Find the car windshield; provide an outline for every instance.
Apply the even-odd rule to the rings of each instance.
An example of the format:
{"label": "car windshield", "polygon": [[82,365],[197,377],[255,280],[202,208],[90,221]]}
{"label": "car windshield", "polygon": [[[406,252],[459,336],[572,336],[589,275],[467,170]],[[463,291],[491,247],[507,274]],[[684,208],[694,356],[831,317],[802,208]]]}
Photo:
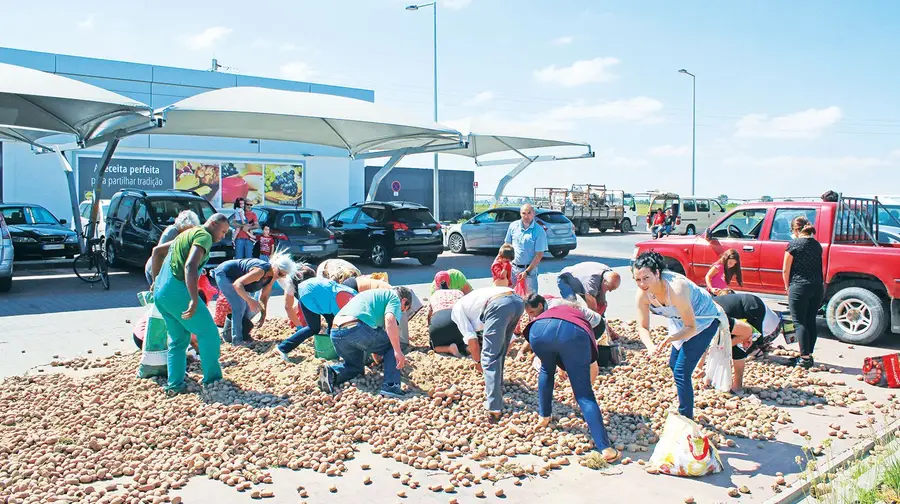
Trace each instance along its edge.
{"label": "car windshield", "polygon": [[419,209],[401,208],[393,210],[393,218],[397,221],[404,223],[411,226],[421,226],[431,224],[433,224],[435,221],[428,209]]}
{"label": "car windshield", "polygon": [[42,207],[30,207],[31,224],[40,225],[52,225],[59,224],[59,221],[47,210]]}
{"label": "car windshield", "polygon": [[900,228],[900,205],[885,205],[879,206],[878,215],[878,222],[879,226],[887,226]]}
{"label": "car windshield", "polygon": [[570,221],[560,212],[545,212],[537,215],[537,218],[546,223],[555,224],[568,224]]}
{"label": "car windshield", "polygon": [[201,223],[204,222],[216,212],[211,204],[205,200],[185,199],[168,199],[166,200],[152,200],[150,203],[152,217],[155,223],[159,226],[167,226],[173,224],[178,214],[185,210],[190,210],[197,214]]}

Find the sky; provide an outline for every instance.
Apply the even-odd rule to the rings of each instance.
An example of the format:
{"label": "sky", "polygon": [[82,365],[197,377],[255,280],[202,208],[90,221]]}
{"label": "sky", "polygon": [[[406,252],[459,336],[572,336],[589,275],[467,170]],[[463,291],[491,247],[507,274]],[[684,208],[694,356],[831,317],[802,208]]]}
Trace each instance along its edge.
{"label": "sky", "polygon": [[[535,163],[507,186],[506,195],[531,195],[533,187],[565,187],[575,183],[592,183],[636,193],[656,189],[690,193],[692,162],[692,78],[677,71],[684,68],[696,75],[696,194],[745,198],[818,195],[831,188],[847,194],[900,194],[900,32],[900,2],[819,0],[694,1],[647,0],[631,1],[438,0],[437,13],[439,122],[461,130],[520,134],[590,143],[597,155],[592,159]],[[213,56],[230,72],[374,89],[376,101],[418,119],[433,119],[432,8],[407,11],[403,0],[290,1],[168,0],[116,2],[85,0],[77,3],[48,0],[4,6],[0,22],[0,46],[206,70]],[[476,168],[477,193],[491,193],[510,166]],[[475,169],[470,159],[442,155],[441,168]],[[403,166],[432,167],[431,155],[405,158]],[[547,153],[574,154],[564,149]]]}

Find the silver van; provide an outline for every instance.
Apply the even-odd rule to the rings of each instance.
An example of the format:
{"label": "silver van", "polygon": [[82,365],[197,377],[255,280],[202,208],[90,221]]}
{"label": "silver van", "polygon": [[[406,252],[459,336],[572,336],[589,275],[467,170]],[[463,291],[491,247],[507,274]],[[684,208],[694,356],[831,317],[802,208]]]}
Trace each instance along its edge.
{"label": "silver van", "polygon": [[675,193],[653,193],[651,197],[646,221],[648,231],[652,228],[653,216],[660,208],[664,212],[670,208],[676,219],[674,227],[669,234],[679,234],[694,235],[706,229],[714,223],[725,213],[725,209],[716,198],[697,196],[688,196],[682,197]]}

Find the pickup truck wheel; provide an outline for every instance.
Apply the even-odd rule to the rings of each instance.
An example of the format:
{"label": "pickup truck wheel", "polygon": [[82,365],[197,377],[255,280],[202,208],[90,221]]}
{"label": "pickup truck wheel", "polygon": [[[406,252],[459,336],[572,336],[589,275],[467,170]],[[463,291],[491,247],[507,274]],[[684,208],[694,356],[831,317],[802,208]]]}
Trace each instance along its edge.
{"label": "pickup truck wheel", "polygon": [[588,222],[584,220],[583,220],[579,223],[578,228],[578,234],[583,235],[587,235],[590,231],[590,226]]}
{"label": "pickup truck wheel", "polygon": [[464,240],[461,234],[457,233],[450,234],[448,241],[448,246],[451,252],[456,253],[465,253],[466,249]]}
{"label": "pickup truck wheel", "polygon": [[826,309],[826,318],[829,329],[836,338],[843,342],[853,344],[869,344],[878,339],[886,330],[888,322],[883,302],[876,294],[864,288],[856,287],[848,287],[839,291],[830,299]]}
{"label": "pickup truck wheel", "polygon": [[626,218],[627,219],[623,219],[620,225],[620,231],[623,233],[629,233],[633,231],[633,227],[631,222],[630,219]]}

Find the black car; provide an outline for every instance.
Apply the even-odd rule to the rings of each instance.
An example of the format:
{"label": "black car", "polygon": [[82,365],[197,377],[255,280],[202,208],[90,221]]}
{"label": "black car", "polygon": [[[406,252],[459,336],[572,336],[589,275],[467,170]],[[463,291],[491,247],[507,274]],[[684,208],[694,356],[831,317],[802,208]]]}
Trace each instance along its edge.
{"label": "black car", "polygon": [[[117,192],[110,201],[106,224],[106,247],[109,264],[125,263],[137,266],[143,266],[151,254],[165,228],[173,223],[180,212],[190,210],[197,214],[201,224],[217,211],[207,200],[193,192],[174,190],[145,191],[134,189],[124,189]],[[207,266],[212,267],[234,257],[234,249],[232,236],[230,230],[226,237],[212,246]]]}
{"label": "black car", "polygon": [[[318,210],[299,207],[295,208],[262,206],[256,206],[251,209],[258,216],[260,228],[253,231],[257,238],[263,234],[263,227],[268,226],[272,237],[276,240],[276,248],[286,248],[293,256],[305,259],[320,260],[336,257],[338,252],[335,236],[330,230],[326,228],[323,216]],[[259,258],[259,241],[254,246],[254,256]],[[236,227],[234,221],[235,217],[233,213],[229,218],[232,228]]]}
{"label": "black car", "polygon": [[73,257],[81,252],[76,233],[68,228],[66,219],[59,220],[50,212],[40,205],[30,204],[0,203],[0,210],[8,227],[11,238],[14,245],[14,260],[33,259],[41,259],[61,257]]}
{"label": "black car", "polygon": [[443,250],[443,238],[440,223],[436,222],[428,208],[417,203],[392,201],[394,202],[361,202],[339,212],[327,221],[327,225],[335,237],[341,254],[356,255],[367,259],[377,267],[384,267],[390,264],[392,257],[415,257],[422,265],[432,265]]}

